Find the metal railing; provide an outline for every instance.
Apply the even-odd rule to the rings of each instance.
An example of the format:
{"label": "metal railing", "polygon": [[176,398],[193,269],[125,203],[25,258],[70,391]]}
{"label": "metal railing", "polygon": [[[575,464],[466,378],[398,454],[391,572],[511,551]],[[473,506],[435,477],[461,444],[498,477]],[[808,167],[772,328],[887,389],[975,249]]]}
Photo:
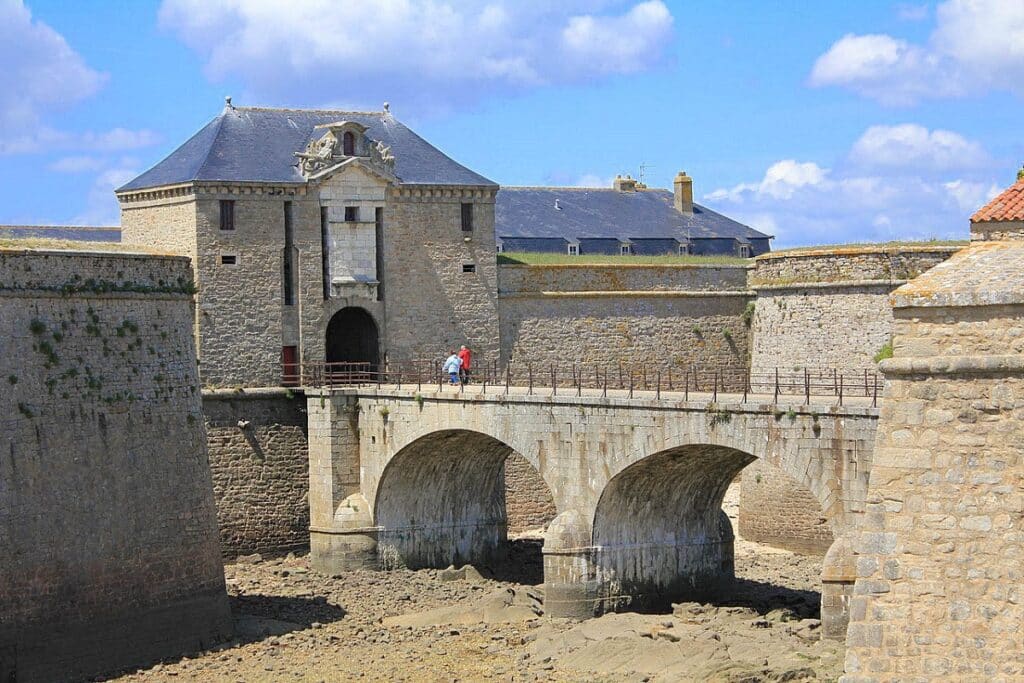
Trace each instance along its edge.
{"label": "metal railing", "polygon": [[[741,367],[713,367],[693,365],[683,368],[654,364],[606,364],[584,363],[550,364],[508,363],[503,366],[494,361],[472,364],[469,381],[483,392],[508,393],[514,388],[532,394],[536,391],[549,391],[553,395],[582,395],[583,390],[598,390],[603,397],[610,391],[626,392],[631,399],[637,391],[653,392],[658,399],[664,393],[670,393],[688,400],[691,393],[711,396],[713,402],[721,394],[742,395],[745,402],[750,395],[771,396],[774,403],[782,397],[802,397],[807,405],[812,397],[831,397],[842,406],[845,398],[868,398],[875,407],[883,385],[880,375],[874,370],[805,369],[798,371],[773,370],[753,372]],[[450,384],[449,374],[442,372],[443,362],[438,360],[409,360],[379,364],[346,362],[289,364],[283,367],[283,382],[286,386],[325,387],[384,385],[413,388],[418,391],[435,387],[441,391]],[[464,392],[466,384],[460,382],[455,388]]]}

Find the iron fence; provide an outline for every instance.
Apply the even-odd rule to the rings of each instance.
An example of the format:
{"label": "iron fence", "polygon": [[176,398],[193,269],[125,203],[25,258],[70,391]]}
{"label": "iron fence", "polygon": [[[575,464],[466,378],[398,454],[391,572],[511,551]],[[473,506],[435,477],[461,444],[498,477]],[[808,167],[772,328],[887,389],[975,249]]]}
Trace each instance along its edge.
{"label": "iron fence", "polygon": [[[811,397],[832,397],[841,405],[847,397],[869,398],[875,406],[883,384],[878,372],[871,370],[805,369],[797,371],[774,370],[753,372],[737,367],[711,367],[694,365],[682,368],[655,364],[611,364],[577,363],[553,364],[507,363],[502,365],[493,362],[474,362],[468,381],[482,392],[508,393],[514,388],[532,394],[536,391],[549,392],[554,395],[582,395],[583,390],[598,390],[603,397],[610,391],[626,392],[631,399],[637,391],[653,392],[658,399],[664,393],[682,394],[685,401],[691,393],[711,396],[713,402],[721,394],[742,395],[745,402],[750,395],[771,395],[775,403],[782,397],[801,397],[809,404]],[[283,366],[283,385],[314,388],[369,385],[443,389],[450,381],[448,374],[442,371],[443,361],[427,360],[386,361],[381,364],[343,362],[288,364]],[[460,382],[455,388],[464,392],[466,384]]]}

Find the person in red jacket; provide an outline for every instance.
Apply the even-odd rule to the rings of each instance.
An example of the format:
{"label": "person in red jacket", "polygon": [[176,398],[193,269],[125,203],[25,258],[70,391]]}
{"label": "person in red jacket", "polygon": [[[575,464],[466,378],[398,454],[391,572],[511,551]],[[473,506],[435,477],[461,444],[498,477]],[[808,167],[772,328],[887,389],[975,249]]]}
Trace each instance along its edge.
{"label": "person in red jacket", "polygon": [[460,372],[460,378],[463,384],[469,384],[470,380],[471,350],[467,346],[462,345],[458,353],[458,356],[461,361]]}

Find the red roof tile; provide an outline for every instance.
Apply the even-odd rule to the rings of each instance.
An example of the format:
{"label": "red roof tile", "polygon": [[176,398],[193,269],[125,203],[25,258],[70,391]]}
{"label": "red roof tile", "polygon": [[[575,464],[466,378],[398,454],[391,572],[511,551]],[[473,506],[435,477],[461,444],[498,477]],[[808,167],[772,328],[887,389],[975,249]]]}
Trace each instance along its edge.
{"label": "red roof tile", "polygon": [[1024,220],[1024,180],[1019,180],[980,209],[971,217],[971,222],[1000,221],[1019,221]]}

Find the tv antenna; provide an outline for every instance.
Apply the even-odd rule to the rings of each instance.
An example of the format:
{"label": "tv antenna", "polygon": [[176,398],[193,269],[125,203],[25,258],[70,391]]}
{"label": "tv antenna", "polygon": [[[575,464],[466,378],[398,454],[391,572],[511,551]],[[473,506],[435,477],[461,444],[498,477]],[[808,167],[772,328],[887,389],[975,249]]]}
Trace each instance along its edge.
{"label": "tv antenna", "polygon": [[650,169],[656,168],[654,166],[641,162],[639,166],[638,179],[640,183],[645,184],[646,172]]}

